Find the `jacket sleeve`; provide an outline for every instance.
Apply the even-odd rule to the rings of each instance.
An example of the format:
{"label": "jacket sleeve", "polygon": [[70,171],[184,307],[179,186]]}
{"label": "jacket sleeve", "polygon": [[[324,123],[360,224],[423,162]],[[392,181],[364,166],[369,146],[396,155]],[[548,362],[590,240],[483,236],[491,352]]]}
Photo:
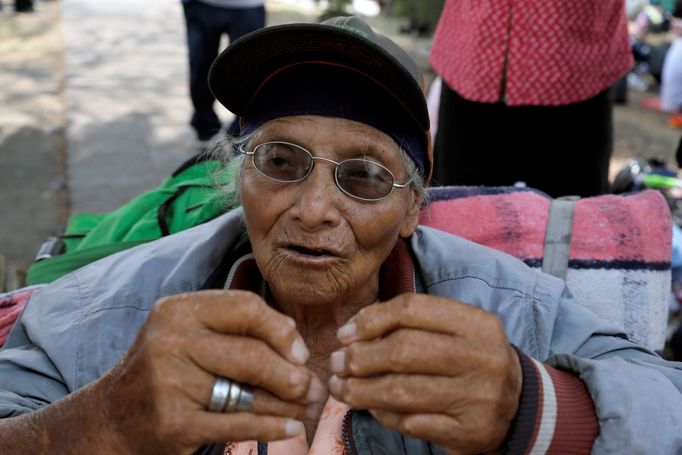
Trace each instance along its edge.
{"label": "jacket sleeve", "polygon": [[566,454],[564,453],[585,454],[589,453],[599,431],[599,427],[593,403],[583,382],[573,374],[553,368],[548,365],[543,364],[517,350],[523,371],[523,383],[518,412],[510,430],[505,453],[509,455],[521,455],[529,453]]}
{"label": "jacket sleeve", "polygon": [[[44,405],[62,398],[72,390],[68,383],[73,381],[75,374],[75,356],[65,356],[69,349],[76,346],[76,332],[73,328],[73,322],[68,322],[68,315],[80,312],[79,307],[78,290],[74,282],[69,279],[63,279],[60,285],[44,288],[34,293],[14,326],[4,347],[0,352],[0,418],[11,417],[33,411]],[[37,323],[44,322],[43,329],[37,330]],[[54,300],[58,295],[60,306]]]}
{"label": "jacket sleeve", "polygon": [[[592,454],[620,453],[637,454],[657,454],[678,453],[682,448],[682,363],[666,361],[647,349],[629,341],[624,336],[604,325],[595,314],[577,305],[568,291],[564,291],[559,300],[550,334],[548,356],[542,362],[520,353],[524,374],[524,396],[510,441],[526,439],[527,446],[545,450],[537,453],[567,453],[562,448],[571,447],[584,450],[570,453],[588,453],[590,445]],[[527,419],[525,428],[518,422]]]}

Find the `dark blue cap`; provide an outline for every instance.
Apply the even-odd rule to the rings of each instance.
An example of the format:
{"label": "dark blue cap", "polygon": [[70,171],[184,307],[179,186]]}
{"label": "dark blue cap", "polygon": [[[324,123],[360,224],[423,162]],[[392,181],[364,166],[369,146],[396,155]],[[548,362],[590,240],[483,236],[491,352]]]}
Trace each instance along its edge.
{"label": "dark blue cap", "polygon": [[[311,95],[304,95],[309,87],[297,87],[297,97],[278,94],[279,110],[267,113],[268,106],[258,99],[270,90],[268,86],[296,66],[304,64],[338,69],[340,77],[346,78],[350,74],[357,76],[355,81],[341,86],[361,88],[356,91],[345,90],[345,97],[355,98],[352,103],[353,114],[340,116],[364,122],[389,134],[409,153],[419,168],[426,184],[430,177],[433,164],[428,111],[424,91],[424,79],[419,67],[404,50],[388,38],[374,32],[368,24],[356,17],[336,17],[319,24],[287,24],[260,29],[236,40],[218,56],[209,73],[209,86],[219,102],[236,115],[245,116],[246,126],[257,123],[256,119],[273,118],[300,113],[324,115],[338,115],[344,112],[338,105],[338,84],[320,84],[310,88]],[[374,97],[375,106],[364,105],[368,112],[361,112],[368,85],[382,92]],[[358,83],[358,79],[366,78],[365,83]],[[290,103],[288,108],[284,107],[285,102]],[[390,118],[382,118],[386,113]]]}

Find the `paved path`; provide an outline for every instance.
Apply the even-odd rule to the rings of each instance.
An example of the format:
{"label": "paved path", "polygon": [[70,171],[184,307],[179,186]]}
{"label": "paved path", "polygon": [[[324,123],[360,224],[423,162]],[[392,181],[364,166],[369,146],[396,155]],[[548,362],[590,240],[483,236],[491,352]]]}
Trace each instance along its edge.
{"label": "paved path", "polygon": [[187,90],[186,48],[180,1],[175,0],[61,0],[64,47],[64,92],[67,114],[68,177],[71,194],[71,207],[73,212],[113,210],[135,196],[154,187],[189,155],[193,137],[187,125],[190,108]]}
{"label": "paved path", "polygon": [[[53,233],[68,209],[66,183],[63,174],[65,152],[63,138],[64,110],[61,94],[61,36],[59,26],[59,5],[53,1],[41,4],[38,13],[13,16],[10,2],[3,0],[4,7],[0,17],[0,255],[4,255],[12,268],[24,268],[33,258],[41,242]],[[0,272],[0,288],[4,285]]]}

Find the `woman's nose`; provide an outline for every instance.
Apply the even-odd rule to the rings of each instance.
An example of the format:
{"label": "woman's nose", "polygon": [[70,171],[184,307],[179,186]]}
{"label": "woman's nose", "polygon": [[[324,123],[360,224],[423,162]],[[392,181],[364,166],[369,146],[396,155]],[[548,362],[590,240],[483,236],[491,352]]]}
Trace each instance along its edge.
{"label": "woman's nose", "polygon": [[306,229],[315,230],[322,226],[332,227],[338,225],[341,219],[341,213],[338,207],[345,195],[337,188],[334,178],[335,166],[330,163],[316,160],[309,176],[303,181],[298,184],[296,196],[297,200],[291,209],[291,215],[301,223]]}

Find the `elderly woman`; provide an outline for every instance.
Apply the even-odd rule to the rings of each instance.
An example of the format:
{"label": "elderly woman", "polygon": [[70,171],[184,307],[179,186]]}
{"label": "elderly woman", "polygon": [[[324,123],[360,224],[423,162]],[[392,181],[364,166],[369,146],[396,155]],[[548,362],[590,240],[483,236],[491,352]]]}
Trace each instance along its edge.
{"label": "elderly woman", "polygon": [[432,166],[426,109],[418,67],[394,44],[356,18],[336,18],[322,24],[294,24],[260,30],[235,42],[216,60],[209,79],[212,90],[224,105],[241,116],[243,138],[231,146],[240,174],[238,186],[243,207],[204,225],[111,257],[80,270],[42,290],[28,304],[0,357],[0,453],[120,453],[342,454],[613,453],[674,453],[682,449],[682,370],[626,340],[573,302],[562,281],[530,269],[512,257],[418,225],[418,214]]}

